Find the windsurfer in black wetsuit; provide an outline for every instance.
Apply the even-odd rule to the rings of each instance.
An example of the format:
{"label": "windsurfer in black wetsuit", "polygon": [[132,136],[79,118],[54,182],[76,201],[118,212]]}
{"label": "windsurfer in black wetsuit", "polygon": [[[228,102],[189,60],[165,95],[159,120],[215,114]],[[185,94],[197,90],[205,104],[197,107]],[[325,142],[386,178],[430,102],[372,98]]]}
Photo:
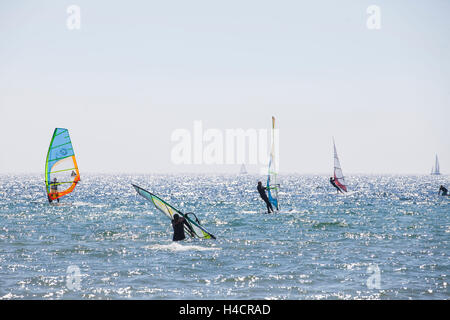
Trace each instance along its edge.
{"label": "windsurfer in black wetsuit", "polygon": [[336,185],[335,180],[333,177],[330,177],[330,180],[329,180],[332,185],[337,189],[337,192],[339,192],[343,193],[341,189]]}
{"label": "windsurfer in black wetsuit", "polygon": [[442,196],[446,196],[450,195],[448,193],[448,189],[446,188],[442,185],[441,184],[439,191],[439,193],[437,194],[441,195],[441,190],[442,192]]}
{"label": "windsurfer in black wetsuit", "polygon": [[174,214],[173,217],[172,224],[174,232],[173,237],[173,241],[177,241],[184,240],[185,238],[185,234],[184,225],[186,225],[193,234],[193,232],[192,227],[189,225],[184,217],[180,217],[178,214]]}
{"label": "windsurfer in black wetsuit", "polygon": [[260,180],[258,183],[257,189],[261,197],[265,202],[267,206],[268,213],[273,213],[273,209],[272,205],[269,200],[266,193],[267,188],[262,186],[262,184]]}
{"label": "windsurfer in black wetsuit", "polygon": [[[58,187],[57,178],[55,177],[53,181],[53,182],[50,183],[50,194],[57,194],[58,192]],[[52,203],[52,200],[49,194],[48,197],[49,203]],[[59,198],[56,198],[57,202],[59,203]]]}

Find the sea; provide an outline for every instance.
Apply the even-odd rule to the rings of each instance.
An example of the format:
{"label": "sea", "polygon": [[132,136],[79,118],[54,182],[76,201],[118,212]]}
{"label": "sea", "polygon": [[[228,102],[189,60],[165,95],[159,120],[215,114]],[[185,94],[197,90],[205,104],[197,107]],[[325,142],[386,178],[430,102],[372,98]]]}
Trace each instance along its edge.
{"label": "sea", "polygon": [[[279,212],[269,214],[256,189],[260,175],[134,175],[82,174],[82,180],[71,194],[61,199],[60,203],[50,205],[47,200],[42,175],[23,175],[0,175],[0,299],[212,299],[286,299],[290,300],[323,299],[435,299],[449,299],[450,249],[450,197],[438,196],[439,185],[450,186],[450,176],[408,175],[351,175],[346,177],[349,193],[339,195],[324,175],[280,175]],[[135,193],[132,182],[156,194],[183,212],[194,212],[207,230],[218,239],[189,239],[173,243],[170,220],[145,199]]]}

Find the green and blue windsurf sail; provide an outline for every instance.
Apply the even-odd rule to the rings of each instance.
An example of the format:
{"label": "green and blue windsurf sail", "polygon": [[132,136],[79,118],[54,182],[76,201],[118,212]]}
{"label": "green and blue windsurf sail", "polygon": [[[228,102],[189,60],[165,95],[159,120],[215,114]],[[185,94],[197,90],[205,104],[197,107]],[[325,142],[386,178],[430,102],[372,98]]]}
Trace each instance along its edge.
{"label": "green and blue windsurf sail", "polygon": [[77,164],[74,151],[68,130],[64,128],[55,128],[48,151],[45,164],[45,181],[46,189],[49,200],[55,200],[64,196],[72,192],[80,180],[80,175]]}
{"label": "green and blue windsurf sail", "polygon": [[137,193],[154,204],[156,208],[164,214],[171,220],[173,220],[173,215],[178,214],[186,219],[191,228],[185,226],[185,230],[191,237],[195,238],[212,239],[216,239],[216,237],[209,232],[202,226],[201,227],[200,222],[196,216],[192,213],[183,213],[166,202],[162,199],[148,191],[136,185],[132,184],[135,189]]}
{"label": "green and blue windsurf sail", "polygon": [[275,117],[272,117],[272,144],[269,163],[268,171],[267,184],[266,186],[268,194],[268,198],[273,207],[277,210],[279,210],[279,204],[278,197],[279,185],[277,181],[276,163],[275,154],[275,132],[274,134],[275,128]]}

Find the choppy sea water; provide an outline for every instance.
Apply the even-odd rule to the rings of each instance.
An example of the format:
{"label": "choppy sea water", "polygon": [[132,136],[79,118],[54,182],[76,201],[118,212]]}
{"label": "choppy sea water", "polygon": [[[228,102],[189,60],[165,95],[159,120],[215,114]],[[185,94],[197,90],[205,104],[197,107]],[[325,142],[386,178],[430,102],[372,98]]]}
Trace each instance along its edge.
{"label": "choppy sea water", "polygon": [[[0,175],[0,298],[5,299],[449,299],[449,282],[450,197],[437,196],[439,184],[450,185],[450,176],[347,176],[350,192],[344,195],[336,194],[326,176],[285,175],[278,178],[282,187],[280,195],[281,211],[276,214],[264,214],[265,207],[256,190],[258,176],[166,175],[84,175],[75,191],[57,206],[47,204],[41,175]],[[189,240],[173,244],[170,221],[151,204],[134,192],[132,182],[156,194],[184,212],[194,211],[205,226],[218,240]]]}

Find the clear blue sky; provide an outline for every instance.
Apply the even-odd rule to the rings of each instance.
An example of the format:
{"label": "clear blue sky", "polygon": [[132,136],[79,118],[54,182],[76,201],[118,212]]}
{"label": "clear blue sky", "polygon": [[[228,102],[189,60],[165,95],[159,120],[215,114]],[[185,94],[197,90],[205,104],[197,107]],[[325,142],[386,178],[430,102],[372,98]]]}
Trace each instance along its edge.
{"label": "clear blue sky", "polygon": [[[0,172],[42,172],[51,135],[55,127],[65,127],[70,131],[81,172],[238,172],[239,165],[218,166],[208,165],[174,165],[170,158],[172,148],[171,133],[180,127],[192,130],[193,120],[202,120],[205,128],[269,128],[271,115],[277,116],[280,131],[280,172],[330,173],[332,169],[332,135],[335,139],[344,173],[429,173],[437,152],[443,173],[450,172],[450,139],[448,122],[450,118],[450,0],[418,1],[395,0],[383,1],[139,1],[1,1],[0,9]],[[71,31],[66,28],[67,7],[73,3],[81,8],[81,30]],[[367,30],[367,7],[374,4],[381,8],[381,30]]]}

